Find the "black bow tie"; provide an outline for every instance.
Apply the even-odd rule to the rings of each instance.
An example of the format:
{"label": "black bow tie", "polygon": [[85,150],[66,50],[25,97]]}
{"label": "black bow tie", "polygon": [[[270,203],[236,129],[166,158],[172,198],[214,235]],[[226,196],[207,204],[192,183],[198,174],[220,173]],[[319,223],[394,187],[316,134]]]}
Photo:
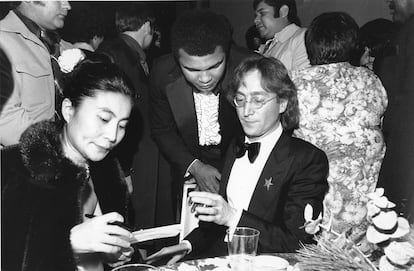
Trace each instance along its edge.
{"label": "black bow tie", "polygon": [[256,142],[254,143],[239,143],[238,146],[239,148],[236,154],[236,157],[239,158],[245,155],[246,151],[248,152],[248,156],[250,163],[253,163],[256,159],[259,153],[260,147],[260,142]]}

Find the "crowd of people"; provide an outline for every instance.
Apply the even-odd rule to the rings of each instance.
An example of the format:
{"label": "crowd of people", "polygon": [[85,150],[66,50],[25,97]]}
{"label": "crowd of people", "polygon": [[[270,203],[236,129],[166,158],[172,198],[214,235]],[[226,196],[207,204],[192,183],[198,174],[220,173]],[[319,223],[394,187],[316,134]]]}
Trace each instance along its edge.
{"label": "crowd of people", "polygon": [[[14,4],[9,12],[0,22],[0,128],[2,207],[2,270],[104,270],[130,262],[153,262],[162,258],[171,263],[188,259],[225,255],[227,251],[224,236],[238,225],[260,230],[258,253],[295,252],[301,245],[314,242],[313,236],[304,231],[304,208],[312,205],[314,218],[323,212],[323,221],[339,232],[349,233],[365,226],[367,194],[382,186],[401,215],[414,222],[413,169],[414,150],[412,113],[414,12],[414,0],[387,0],[394,20],[376,19],[360,27],[346,12],[326,12],[315,17],[307,29],[301,26],[295,0],[253,0],[252,5],[255,17],[246,35],[246,49],[232,41],[233,28],[226,17],[202,8],[180,13],[168,33],[161,33],[151,4],[127,2],[117,5],[113,24],[117,34],[111,38],[106,37],[104,15],[85,6],[74,21],[64,22],[72,7],[68,1],[24,1]],[[162,240],[132,245],[132,230],[178,223],[183,187],[186,181],[194,182],[198,188],[189,195],[200,224],[182,240]],[[155,56],[149,50],[160,45],[161,35],[170,37],[171,53]],[[64,26],[76,29],[66,41],[58,33]],[[66,62],[71,51],[70,69]]]}

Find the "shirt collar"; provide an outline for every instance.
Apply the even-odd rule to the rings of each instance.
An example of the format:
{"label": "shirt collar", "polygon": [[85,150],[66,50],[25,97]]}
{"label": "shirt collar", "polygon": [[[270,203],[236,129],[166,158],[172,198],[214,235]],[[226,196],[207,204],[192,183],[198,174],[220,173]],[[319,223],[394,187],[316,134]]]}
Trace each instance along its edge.
{"label": "shirt collar", "polygon": [[24,15],[19,11],[20,10],[15,9],[14,12],[24,24],[29,30],[31,32],[39,38],[40,38],[41,33],[41,29],[35,22]]}
{"label": "shirt collar", "polygon": [[[216,87],[212,92],[215,96],[216,94],[216,96],[222,92],[222,82],[219,82]],[[193,93],[200,93],[200,91],[193,86],[192,85],[192,89]]]}
{"label": "shirt collar", "polygon": [[257,141],[252,141],[247,137],[245,137],[245,142],[249,143],[256,142],[260,142],[262,146],[261,149],[265,148],[267,149],[268,147],[271,148],[274,146],[279,139],[283,131],[283,128],[279,120],[278,126],[275,130],[270,133],[259,140]]}
{"label": "shirt collar", "polygon": [[274,35],[273,40],[276,40],[280,42],[284,42],[294,35],[294,34],[300,27],[293,23],[292,23],[288,25],[279,32]]}

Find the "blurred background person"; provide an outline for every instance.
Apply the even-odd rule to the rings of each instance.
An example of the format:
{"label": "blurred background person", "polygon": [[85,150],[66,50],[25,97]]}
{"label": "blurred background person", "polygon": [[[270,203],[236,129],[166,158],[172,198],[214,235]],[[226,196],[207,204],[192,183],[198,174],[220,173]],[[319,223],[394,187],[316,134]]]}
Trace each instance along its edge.
{"label": "blurred background person", "polygon": [[414,55],[414,0],[388,0],[394,22],[402,25],[397,35],[396,43],[398,50],[396,51],[395,64],[387,67],[388,72],[391,80],[386,84],[390,86],[390,91],[393,97],[384,118],[384,131],[388,134],[387,143],[387,149],[381,169],[378,187],[385,187],[385,193],[391,201],[397,204],[396,210],[403,214],[408,218],[411,223],[414,222],[414,145],[414,123],[413,119],[414,113],[414,61],[413,63]]}
{"label": "blurred background person", "polygon": [[297,13],[296,3],[295,0],[254,0],[253,5],[255,12],[255,16],[254,23],[261,36],[266,42],[260,46],[259,53],[267,57],[273,57],[280,60],[288,70],[301,69],[309,66],[309,61],[306,51],[304,38],[306,29],[300,27],[300,22]]}
{"label": "blurred background person", "polygon": [[66,38],[66,41],[72,43],[67,45],[70,49],[72,47],[81,49],[87,52],[94,52],[104,40],[105,36],[107,33],[107,24],[104,11],[100,6],[95,3],[91,4],[91,3],[78,2],[73,4],[73,8],[66,20],[66,24],[61,34]]}
{"label": "blurred background person", "polygon": [[[118,162],[109,152],[123,139],[133,103],[133,90],[127,79],[121,71],[107,60],[98,58],[93,60],[86,59],[75,67],[64,89],[64,98],[61,109],[63,120],[52,121],[46,120],[32,125],[23,134],[18,145],[6,147],[1,151],[2,159],[1,177],[2,181],[2,270],[88,270],[93,267],[103,271],[103,264],[119,265],[129,260],[133,251],[128,240],[132,239],[132,234],[121,227],[109,224],[116,221],[129,223],[127,212],[129,197],[127,191],[127,186]],[[97,216],[90,219],[86,215]]]}
{"label": "blurred background person", "polygon": [[393,40],[397,30],[396,25],[391,21],[383,18],[379,18],[368,22],[361,26],[360,31],[360,43],[362,54],[360,60],[360,65],[364,66],[372,70],[377,74],[379,69],[380,63],[386,57],[391,55],[395,55],[395,48],[393,45]]}
{"label": "blurred background person", "polygon": [[6,102],[0,115],[0,144],[5,146],[17,143],[22,133],[27,127],[36,122],[54,117],[56,101],[57,103],[62,90],[59,83],[60,70],[56,60],[60,52],[58,36],[56,30],[63,27],[65,18],[71,8],[69,1],[22,1],[0,21],[0,45],[8,56],[12,66],[12,72],[14,81],[12,94]]}
{"label": "blurred background person", "polygon": [[333,229],[338,232],[343,232],[354,226],[358,226],[365,221],[367,200],[366,194],[374,191],[376,185],[381,164],[385,151],[385,146],[382,133],[380,128],[381,118],[387,106],[387,99],[386,92],[378,78],[373,72],[363,67],[352,66],[350,62],[358,52],[358,34],[359,28],[355,21],[348,14],[341,12],[332,12],[319,15],[312,22],[306,35],[306,47],[311,64],[310,68],[292,72],[292,78],[298,90],[298,97],[300,113],[299,129],[294,131],[294,135],[312,143],[323,150],[327,154],[329,162],[329,191],[324,200],[324,221],[328,222],[331,217],[333,221]]}
{"label": "blurred background person", "polygon": [[245,36],[245,40],[247,48],[253,51],[257,51],[262,43],[262,39],[255,25],[251,25],[246,32]]}

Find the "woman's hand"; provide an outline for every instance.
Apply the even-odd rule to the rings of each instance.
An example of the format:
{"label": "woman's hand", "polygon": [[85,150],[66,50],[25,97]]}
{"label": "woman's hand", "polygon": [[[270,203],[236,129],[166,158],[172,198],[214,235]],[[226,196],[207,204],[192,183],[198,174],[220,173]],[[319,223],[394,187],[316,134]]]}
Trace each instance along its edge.
{"label": "woman's hand", "polygon": [[131,246],[130,241],[133,237],[132,233],[118,226],[112,225],[108,225],[108,223],[116,221],[123,222],[124,220],[120,214],[113,212],[104,215],[95,217],[84,222],[72,228],[70,234],[70,239],[72,247],[75,253],[89,253],[100,252],[108,254],[122,254],[122,251],[128,251],[133,250]]}
{"label": "woman's hand", "polygon": [[232,208],[223,198],[221,195],[207,192],[198,192],[194,191],[189,193],[189,198],[190,196],[192,202],[199,204],[199,206],[195,208],[195,214],[199,220],[208,222],[212,222],[221,225],[230,226],[230,223],[237,212],[236,209]]}

